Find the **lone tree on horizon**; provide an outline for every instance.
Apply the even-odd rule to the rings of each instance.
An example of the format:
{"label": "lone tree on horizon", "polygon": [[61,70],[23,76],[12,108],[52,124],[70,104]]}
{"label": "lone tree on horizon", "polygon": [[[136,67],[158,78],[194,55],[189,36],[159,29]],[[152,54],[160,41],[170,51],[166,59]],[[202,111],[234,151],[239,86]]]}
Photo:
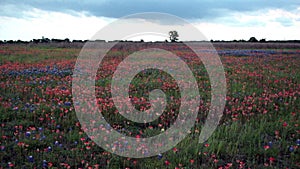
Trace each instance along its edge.
{"label": "lone tree on horizon", "polygon": [[169,38],[171,42],[176,42],[177,41],[179,36],[177,31],[173,30],[174,31],[169,31]]}
{"label": "lone tree on horizon", "polygon": [[258,40],[254,37],[252,37],[247,41],[252,42],[258,42]]}

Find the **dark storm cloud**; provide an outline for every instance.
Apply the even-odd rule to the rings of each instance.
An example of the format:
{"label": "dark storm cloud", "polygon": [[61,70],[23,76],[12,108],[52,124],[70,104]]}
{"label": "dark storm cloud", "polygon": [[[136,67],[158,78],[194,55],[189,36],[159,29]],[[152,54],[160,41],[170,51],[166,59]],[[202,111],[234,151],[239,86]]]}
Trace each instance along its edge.
{"label": "dark storm cloud", "polygon": [[[22,10],[26,7],[29,11],[31,8],[37,8],[42,10],[63,12],[78,11],[85,11],[92,15],[99,16],[117,18],[131,14],[141,12],[160,12],[169,13],[181,17],[189,19],[210,19],[226,15],[230,12],[234,11],[238,11],[242,12],[262,10],[265,9],[278,8],[286,10],[291,10],[300,6],[300,1],[288,0],[283,1],[281,0],[209,0],[154,0],[97,0],[90,1],[82,0],[1,0],[0,4],[2,8],[9,5],[14,5]],[[17,17],[20,11],[16,10],[12,12],[8,9],[0,11],[0,15],[12,15],[15,13]]]}

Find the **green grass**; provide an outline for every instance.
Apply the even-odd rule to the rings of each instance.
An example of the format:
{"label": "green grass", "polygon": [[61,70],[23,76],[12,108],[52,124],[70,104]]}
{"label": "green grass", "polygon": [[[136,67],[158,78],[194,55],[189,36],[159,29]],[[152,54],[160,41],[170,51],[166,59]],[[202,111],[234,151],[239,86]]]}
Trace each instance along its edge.
{"label": "green grass", "polygon": [[[0,74],[0,97],[1,101],[0,112],[0,120],[3,125],[0,129],[1,136],[7,136],[9,139],[3,139],[0,143],[6,147],[6,151],[1,151],[0,159],[8,159],[17,165],[17,169],[23,166],[30,168],[36,166],[41,167],[41,161],[46,160],[53,163],[56,168],[61,168],[60,163],[66,162],[73,168],[78,167],[83,159],[91,165],[104,163],[103,168],[173,168],[178,167],[187,169],[191,168],[217,168],[232,163],[232,168],[239,168],[241,161],[245,164],[244,168],[298,168],[300,159],[299,148],[289,151],[290,146],[296,146],[296,140],[300,138],[299,116],[300,104],[299,96],[300,66],[299,54],[285,56],[270,56],[254,60],[248,57],[226,57],[222,58],[226,74],[228,97],[221,122],[210,138],[204,143],[199,143],[199,136],[207,115],[210,103],[210,86],[209,79],[203,65],[193,65],[199,87],[199,92],[203,101],[198,117],[199,121],[191,130],[190,134],[176,146],[177,152],[171,150],[162,154],[162,160],[155,156],[142,159],[134,159],[122,157],[108,153],[100,147],[93,145],[89,151],[80,139],[88,137],[78,125],[78,120],[73,106],[69,107],[62,105],[67,101],[71,101],[72,97],[58,94],[57,92],[52,95],[45,94],[46,88],[54,89],[64,87],[71,90],[71,74],[66,74],[62,76],[49,75],[44,84],[30,84],[35,79],[44,75],[31,76],[25,75],[12,76],[4,73]],[[47,47],[1,46],[0,64],[20,63],[30,67],[39,64],[44,66],[61,63],[66,64],[72,64],[80,49]],[[174,83],[174,79],[166,74],[159,71],[151,71],[138,74],[131,83],[129,95],[139,98],[143,97],[147,100],[150,91],[156,88],[162,88],[166,82],[170,84]],[[105,107],[105,118],[110,122],[117,123],[131,131],[133,136],[143,130],[143,136],[153,136],[162,132],[160,128],[148,129],[149,124],[126,124],[123,117],[115,115],[116,107]],[[171,108],[177,110],[180,105],[177,101],[180,97],[178,86],[174,85],[171,89],[165,91],[169,105],[165,112],[169,112]],[[47,137],[42,141],[34,140],[23,135],[30,126],[44,127],[43,134]],[[111,77],[108,70],[99,73],[101,78],[95,81],[96,85],[102,89],[110,88]],[[124,51],[111,52],[111,58],[122,58]],[[108,89],[98,93],[97,97],[111,97]],[[19,125],[23,126],[22,134],[15,136],[14,128]],[[36,106],[34,110],[22,109],[27,102]],[[57,139],[64,144],[62,148],[52,145]],[[34,155],[36,163],[28,163],[28,155]],[[29,146],[21,147],[15,143],[15,138]],[[53,148],[53,152],[43,152],[50,144]],[[0,166],[5,168],[8,163],[1,162]],[[158,120],[152,123],[153,126],[162,122]],[[133,105],[138,109],[146,105]],[[269,142],[273,144],[268,148],[264,148]],[[270,158],[275,158],[274,163],[270,163]],[[164,165],[166,160],[170,162],[169,166]],[[58,123],[62,127],[56,132]],[[41,137],[40,133],[35,133],[35,137]],[[156,80],[163,78],[163,83]],[[175,96],[172,101],[169,96]],[[73,145],[76,140],[79,145]],[[20,109],[12,110],[16,106]],[[114,60],[108,64],[114,64]],[[45,120],[40,120],[41,116]]]}

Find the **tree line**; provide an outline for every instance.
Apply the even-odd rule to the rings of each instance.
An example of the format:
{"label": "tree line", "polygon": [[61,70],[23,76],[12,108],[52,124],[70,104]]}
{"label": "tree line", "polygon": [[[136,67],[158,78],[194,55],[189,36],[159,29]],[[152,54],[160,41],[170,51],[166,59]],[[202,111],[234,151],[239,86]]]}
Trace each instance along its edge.
{"label": "tree line", "polygon": [[[90,40],[71,40],[67,38],[65,39],[55,39],[53,38],[51,39],[43,37],[40,39],[33,39],[29,41],[16,40],[3,40],[5,41],[0,40],[0,44],[19,44],[36,43],[34,44],[43,43],[84,43]],[[250,37],[250,39],[248,40],[240,39],[242,40],[233,40],[229,41],[219,40],[210,40],[210,42],[245,42],[256,43],[258,42],[265,43],[269,42],[274,43],[278,42],[283,43],[300,43],[300,40],[283,40],[285,41],[279,40],[271,40],[267,41],[265,38],[263,39],[258,40],[256,37]],[[171,31],[169,31],[169,41],[167,39],[163,42],[177,42],[179,41],[179,33],[175,30]],[[129,41],[125,40],[125,41],[120,40],[116,40],[111,42],[133,42],[133,41]],[[97,42],[107,42],[104,40],[94,40]],[[134,41],[136,42],[144,42],[143,38],[139,41]]]}

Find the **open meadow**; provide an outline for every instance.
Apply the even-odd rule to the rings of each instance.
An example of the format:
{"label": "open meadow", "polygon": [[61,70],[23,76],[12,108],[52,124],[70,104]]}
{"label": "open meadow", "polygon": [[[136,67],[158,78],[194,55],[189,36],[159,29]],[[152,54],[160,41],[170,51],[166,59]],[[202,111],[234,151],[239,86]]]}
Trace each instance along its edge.
{"label": "open meadow", "polygon": [[[74,66],[82,46],[82,43],[56,44],[0,44],[0,168],[77,168],[126,168],[130,169],[149,168],[183,168],[187,169],[192,168],[300,168],[300,125],[300,43],[213,43],[221,59],[225,72],[227,87],[226,103],[222,118],[218,127],[210,138],[203,144],[198,144],[198,138],[209,111],[211,86],[209,78],[205,68],[199,59],[192,53],[179,43],[137,43],[123,42],[111,50],[104,59],[98,70],[95,82],[98,108],[102,110],[103,115],[110,125],[98,127],[111,128],[125,135],[138,138],[154,136],[167,130],[175,119],[178,112],[181,98],[179,88],[172,76],[162,71],[156,70],[146,70],[139,73],[130,84],[129,93],[132,103],[136,109],[145,110],[150,108],[149,99],[149,91],[158,88],[165,92],[167,97],[167,106],[162,115],[156,120],[150,123],[131,123],[118,113],[111,98],[110,87],[112,76],[118,65],[125,57],[140,48],[155,47],[173,51],[185,61],[192,71],[197,81],[201,98],[197,120],[187,137],[168,152],[152,157],[139,159],[121,157],[106,151],[93,142],[85,133],[76,115],[72,95],[72,78]],[[114,142],[110,147],[117,147]]]}

